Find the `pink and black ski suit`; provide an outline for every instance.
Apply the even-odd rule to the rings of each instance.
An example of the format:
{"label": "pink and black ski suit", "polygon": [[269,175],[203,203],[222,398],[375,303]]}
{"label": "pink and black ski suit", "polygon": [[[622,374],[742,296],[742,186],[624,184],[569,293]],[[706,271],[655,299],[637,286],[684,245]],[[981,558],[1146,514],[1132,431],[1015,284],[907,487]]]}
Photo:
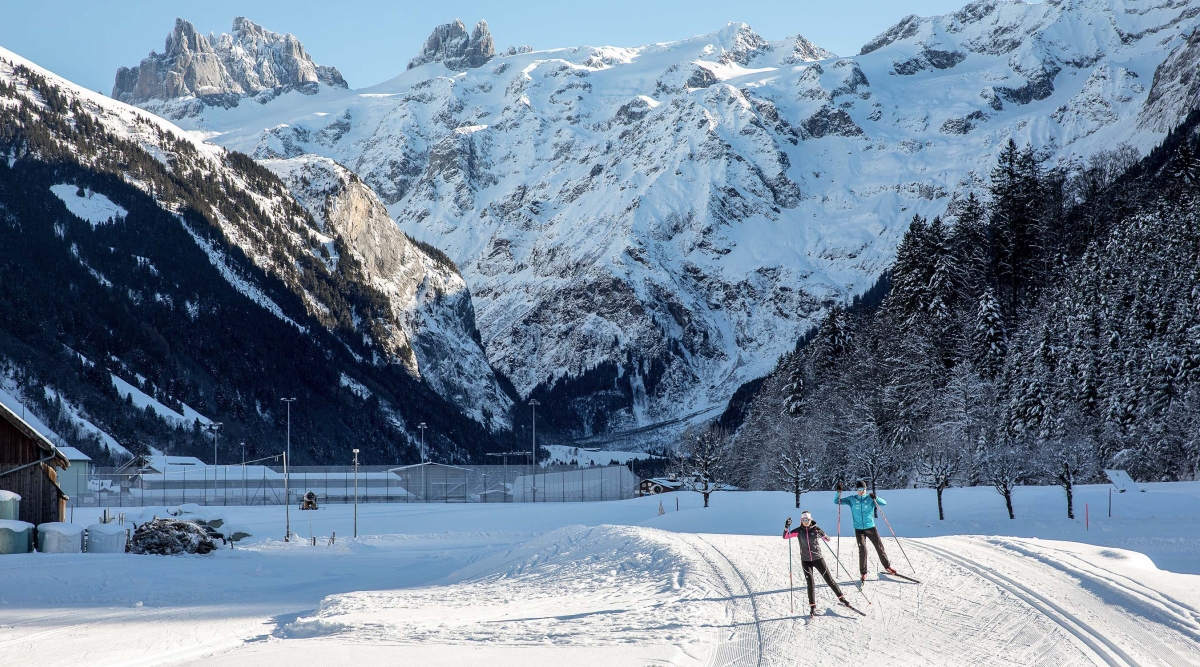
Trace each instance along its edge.
{"label": "pink and black ski suit", "polygon": [[839,599],[843,598],[843,594],[824,561],[822,552],[821,541],[827,539],[825,532],[817,526],[815,522],[810,521],[808,526],[799,525],[783,534],[784,539],[796,538],[800,549],[800,558],[807,587],[809,606],[815,605],[815,587],[813,575],[814,568],[821,573],[825,581]]}

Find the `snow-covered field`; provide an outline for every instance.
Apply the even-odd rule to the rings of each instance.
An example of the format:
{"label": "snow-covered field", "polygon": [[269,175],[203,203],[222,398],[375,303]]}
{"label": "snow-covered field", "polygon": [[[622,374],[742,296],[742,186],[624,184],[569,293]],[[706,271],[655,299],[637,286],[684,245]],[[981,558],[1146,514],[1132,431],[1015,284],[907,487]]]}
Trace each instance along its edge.
{"label": "snow-covered field", "polygon": [[[904,549],[888,536],[886,546],[901,573],[915,569],[920,585],[876,573],[874,560],[863,598],[844,573],[838,577],[866,618],[836,607],[828,589],[816,590],[824,615],[810,622],[790,610],[787,544],[778,538],[784,517],[798,515],[787,493],[716,493],[708,510],[694,494],[672,494],[618,502],[533,505],[360,505],[357,539],[352,539],[352,507],[331,505],[315,512],[291,512],[293,530],[304,538],[284,544],[282,507],[200,508],[199,512],[224,517],[256,534],[251,543],[205,556],[165,557],[101,554],[21,555],[0,557],[0,663],[7,665],[115,665],[468,664],[726,665],[853,664],[1159,665],[1200,665],[1200,483],[1145,485],[1147,492],[1113,495],[1113,518],[1107,516],[1108,486],[1077,489],[1077,521],[1067,521],[1061,489],[1021,488],[1016,495],[1017,521],[1007,520],[1002,499],[987,487],[946,491],[947,521],[937,522],[932,490],[881,491]],[[836,510],[826,492],[806,494],[802,503],[831,534],[836,534]],[[842,539],[841,560],[853,569],[853,540]],[[75,522],[91,524],[99,510],[75,510]],[[797,562],[796,610],[805,603]]]}

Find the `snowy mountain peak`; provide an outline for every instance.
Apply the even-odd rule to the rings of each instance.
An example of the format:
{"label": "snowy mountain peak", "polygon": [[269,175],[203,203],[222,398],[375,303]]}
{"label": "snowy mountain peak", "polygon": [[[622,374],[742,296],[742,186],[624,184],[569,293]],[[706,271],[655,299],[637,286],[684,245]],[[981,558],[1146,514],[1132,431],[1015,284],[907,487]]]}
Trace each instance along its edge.
{"label": "snowy mountain peak", "polygon": [[112,97],[129,103],[142,104],[150,101],[192,97],[227,107],[236,106],[239,97],[269,90],[297,90],[314,93],[319,84],[341,88],[348,86],[336,68],[315,64],[295,36],[267,31],[243,16],[233,20],[232,34],[205,37],[188,21],[178,17],[172,31],[166,39],[163,54],[153,52],[136,67],[119,69],[116,75]]}
{"label": "snowy mountain peak", "polygon": [[770,49],[768,42],[751,29],[748,24],[737,22],[731,22],[718,32],[718,37],[722,50],[719,60],[722,64],[735,63],[746,67],[754,57]]}
{"label": "snowy mountain peak", "polygon": [[485,20],[480,20],[474,27],[473,31],[468,34],[464,23],[456,18],[453,22],[437,26],[426,41],[420,53],[409,62],[407,69],[433,62],[440,62],[452,70],[464,70],[480,67],[490,61],[495,55],[494,41]]}

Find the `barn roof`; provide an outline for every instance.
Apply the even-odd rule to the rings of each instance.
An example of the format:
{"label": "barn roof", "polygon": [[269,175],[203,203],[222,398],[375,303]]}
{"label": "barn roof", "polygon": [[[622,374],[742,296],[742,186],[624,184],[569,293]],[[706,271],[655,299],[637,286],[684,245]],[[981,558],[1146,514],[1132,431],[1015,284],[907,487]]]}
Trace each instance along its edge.
{"label": "barn roof", "polygon": [[69,460],[64,456],[48,438],[32,426],[2,402],[0,402],[0,416],[11,424],[20,432],[32,440],[45,452],[54,456],[54,466],[64,469],[68,468],[70,464]]}

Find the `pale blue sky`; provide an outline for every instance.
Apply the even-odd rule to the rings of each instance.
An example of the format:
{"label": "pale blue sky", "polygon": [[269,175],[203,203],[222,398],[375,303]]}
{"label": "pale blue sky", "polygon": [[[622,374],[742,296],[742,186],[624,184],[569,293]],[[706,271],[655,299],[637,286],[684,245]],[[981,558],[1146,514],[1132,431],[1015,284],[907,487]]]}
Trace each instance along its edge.
{"label": "pale blue sky", "polygon": [[228,32],[234,16],[243,15],[271,30],[297,34],[317,63],[338,67],[353,88],[376,84],[400,73],[434,26],[460,17],[469,26],[481,18],[488,20],[498,50],[525,43],[537,48],[586,45],[635,46],[713,32],[730,20],[746,22],[768,40],[799,34],[840,55],[854,55],[865,42],[908,14],[930,15],[955,11],[968,0],[607,0],[591,2],[540,2],[533,0],[442,0],[437,2],[310,0],[205,0],[201,2],[72,0],[19,0],[4,8],[0,29],[0,44],[75,82],[109,94],[117,67],[136,65],[151,49],[160,51],[177,15],[191,20],[201,32]]}

